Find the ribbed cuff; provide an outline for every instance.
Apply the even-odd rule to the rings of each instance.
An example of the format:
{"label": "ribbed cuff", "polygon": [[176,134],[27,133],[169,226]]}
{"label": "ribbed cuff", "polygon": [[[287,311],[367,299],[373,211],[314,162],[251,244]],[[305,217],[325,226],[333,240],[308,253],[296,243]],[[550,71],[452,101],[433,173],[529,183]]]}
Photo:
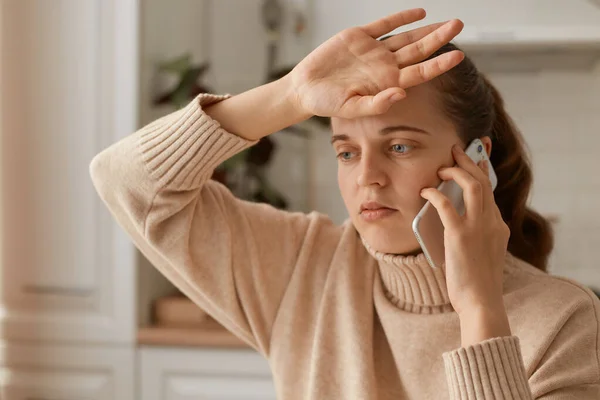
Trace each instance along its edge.
{"label": "ribbed cuff", "polygon": [[214,103],[232,97],[228,95],[201,94],[183,108],[151,123],[141,130],[138,144],[143,160],[152,176],[158,181],[160,186],[180,190],[193,189],[198,187],[211,176],[215,168],[224,161],[245,149],[254,145],[258,141],[250,141],[228,132],[220,127],[219,123],[203,112],[202,106]]}
{"label": "ribbed cuff", "polygon": [[517,400],[531,400],[532,396],[523,363],[518,336],[508,336],[495,338],[484,341],[475,345],[445,353],[443,355],[450,396],[451,400],[465,400],[469,399],[486,400],[496,399]]}

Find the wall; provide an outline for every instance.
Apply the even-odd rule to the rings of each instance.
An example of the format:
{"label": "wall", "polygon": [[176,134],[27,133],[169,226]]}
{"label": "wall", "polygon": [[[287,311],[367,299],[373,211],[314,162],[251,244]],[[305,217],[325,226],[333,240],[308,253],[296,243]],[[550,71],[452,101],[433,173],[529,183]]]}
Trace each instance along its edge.
{"label": "wall", "polygon": [[536,74],[493,75],[492,79],[497,83],[508,103],[508,108],[522,130],[531,148],[535,182],[531,200],[532,205],[543,213],[558,214],[560,219],[556,231],[556,247],[552,262],[552,271],[558,274],[569,276],[583,283],[600,288],[600,202],[600,182],[597,150],[600,145],[600,64],[595,71],[547,72]]}

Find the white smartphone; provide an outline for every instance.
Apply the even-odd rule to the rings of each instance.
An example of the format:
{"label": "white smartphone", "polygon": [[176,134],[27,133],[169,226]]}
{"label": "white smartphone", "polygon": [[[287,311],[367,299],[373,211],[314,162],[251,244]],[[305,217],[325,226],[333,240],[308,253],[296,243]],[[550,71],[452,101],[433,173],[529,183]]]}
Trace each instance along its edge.
{"label": "white smartphone", "polygon": [[[436,208],[428,200],[414,219],[412,225],[413,231],[428,261],[432,268],[441,268],[445,260],[444,237],[444,228]],[[489,178],[492,184],[492,188],[495,189],[497,185],[497,177],[490,161],[484,145],[480,139],[474,139],[464,151],[476,164],[482,160],[487,160],[489,168]],[[449,181],[444,181],[437,187],[441,192],[447,196],[460,215],[464,215],[465,209],[462,189],[454,180]]]}

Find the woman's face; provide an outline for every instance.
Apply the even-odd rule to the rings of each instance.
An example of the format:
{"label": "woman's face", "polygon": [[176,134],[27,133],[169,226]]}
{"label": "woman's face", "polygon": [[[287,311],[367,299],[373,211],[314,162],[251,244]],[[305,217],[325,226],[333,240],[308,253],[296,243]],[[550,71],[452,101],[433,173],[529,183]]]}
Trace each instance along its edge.
{"label": "woman's face", "polygon": [[[446,117],[440,107],[435,87],[429,83],[408,89],[406,98],[396,104],[384,115],[351,119],[332,118],[332,144],[338,159],[338,181],[342,196],[352,221],[360,235],[376,250],[387,253],[410,254],[419,251],[419,246],[412,232],[412,221],[426,201],[419,195],[421,188],[436,187],[441,181],[437,174],[440,167],[454,165],[450,147],[455,144],[464,145],[451,121]],[[365,207],[370,208],[387,207],[378,211],[365,211]]]}

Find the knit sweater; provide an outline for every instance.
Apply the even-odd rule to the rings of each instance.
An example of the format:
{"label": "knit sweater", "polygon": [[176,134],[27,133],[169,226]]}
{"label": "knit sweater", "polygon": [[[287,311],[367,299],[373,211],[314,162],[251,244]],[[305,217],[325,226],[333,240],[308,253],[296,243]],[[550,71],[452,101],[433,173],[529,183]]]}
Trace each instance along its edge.
{"label": "knit sweater", "polygon": [[449,399],[600,399],[599,323],[600,303],[592,291],[573,281],[545,273],[507,253],[503,276],[504,300],[513,336],[492,338],[468,347],[461,347],[459,319],[450,302],[443,270],[430,268],[423,254],[406,256],[379,253],[361,239],[350,221],[339,226],[320,213],[289,212],[235,198],[226,187],[210,179],[213,170],[223,161],[255,143],[226,131],[202,110],[203,105],[223,100],[228,96],[201,95],[184,108],[159,119],[108,147],[91,160],[90,171],[94,186],[113,216],[153,265],[201,308],[263,355],[270,363],[278,398],[286,400],[348,399],[352,400]]}

